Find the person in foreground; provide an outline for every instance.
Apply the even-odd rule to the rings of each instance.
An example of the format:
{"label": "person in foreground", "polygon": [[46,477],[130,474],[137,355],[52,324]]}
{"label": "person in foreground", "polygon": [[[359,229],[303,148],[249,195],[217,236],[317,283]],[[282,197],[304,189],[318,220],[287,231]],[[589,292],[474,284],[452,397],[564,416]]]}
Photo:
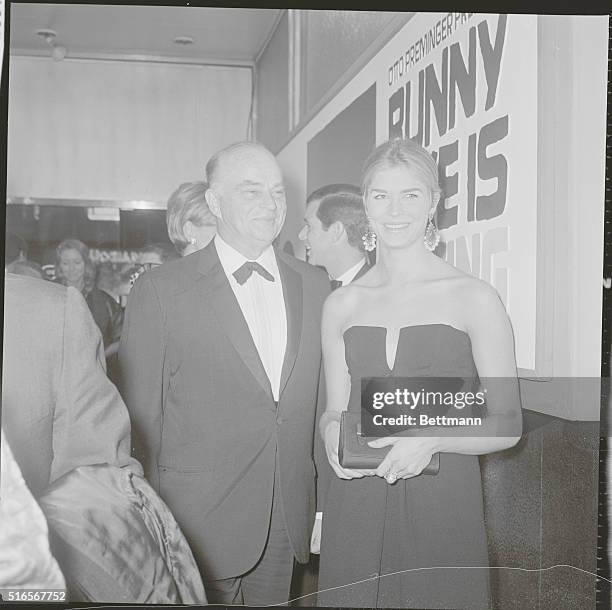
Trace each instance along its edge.
{"label": "person in foreground", "polygon": [[[65,580],[58,565],[50,550],[47,524],[44,515],[25,482],[2,430],[0,436],[0,588],[53,589],[66,590]],[[6,596],[5,602],[12,601]],[[61,598],[56,595],[56,602]]]}
{"label": "person in foreground", "polygon": [[128,413],[116,389],[106,377],[102,338],[83,297],[76,288],[7,273],[5,279],[2,391],[2,426],[28,487],[37,499],[53,483],[78,466],[98,464],[109,464],[141,471],[140,464],[130,456],[130,426]]}
{"label": "person in foreground", "polygon": [[312,457],[315,411],[321,359],[319,333],[322,304],[330,289],[325,273],[271,247],[285,220],[286,204],[282,175],[273,154],[255,142],[240,142],[216,153],[207,164],[207,202],[218,223],[218,233],[208,246],[194,254],[153,269],[138,278],[129,297],[120,350],[124,397],[132,418],[136,455],[142,460],[148,480],[169,505],[189,541],[204,580],[209,603],[263,605],[288,602],[294,557],[303,563],[309,559],[309,541],[314,519],[315,481]]}
{"label": "person in foreground", "polygon": [[82,295],[73,287],[7,273],[5,279],[2,391],[2,427],[25,482],[48,520],[52,551],[65,577],[69,601],[152,603],[202,603],[206,601],[202,582],[187,543],[170,512],[144,479],[141,466],[130,454],[130,424],[127,410],[116,388],[106,376],[102,337]]}
{"label": "person in foreground", "polygon": [[[377,263],[360,279],[333,292],[325,302],[322,323],[322,341],[328,405],[319,423],[329,462],[337,476],[332,478],[323,509],[318,606],[421,608],[490,608],[487,546],[478,455],[502,450],[517,444],[522,430],[512,328],[502,303],[493,287],[454,268],[432,253],[438,241],[433,216],[441,194],[436,164],[426,150],[410,140],[397,139],[379,146],[366,161],[363,178],[364,201],[371,231],[366,241],[377,241]],[[476,436],[461,435],[449,428],[437,428],[436,436],[386,437],[369,442],[373,446],[391,448],[376,470],[357,471],[343,468],[338,461],[339,421],[342,410],[360,412],[361,377],[414,377],[419,376],[479,378],[487,391],[487,414]],[[419,475],[435,453],[440,453],[440,468],[437,476]],[[504,385],[488,383],[489,378],[506,378]]]}

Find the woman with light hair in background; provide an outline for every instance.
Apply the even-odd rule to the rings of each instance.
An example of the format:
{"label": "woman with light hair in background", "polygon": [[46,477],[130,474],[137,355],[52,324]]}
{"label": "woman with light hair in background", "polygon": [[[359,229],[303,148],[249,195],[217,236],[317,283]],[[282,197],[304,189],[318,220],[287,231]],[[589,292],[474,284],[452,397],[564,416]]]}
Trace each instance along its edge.
{"label": "woman with light hair in background", "polygon": [[209,209],[205,199],[205,194],[208,187],[206,183],[201,181],[183,183],[173,192],[168,201],[167,208],[167,228],[169,237],[181,256],[185,256],[204,248],[212,239],[216,233],[216,219]]}
{"label": "woman with light hair in background", "polygon": [[[168,201],[166,220],[168,237],[181,257],[191,254],[205,247],[212,239],[216,233],[216,219],[209,209],[205,199],[205,194],[208,187],[204,181],[182,183],[171,195]],[[157,243],[148,245],[142,250],[140,260],[135,271],[130,275],[130,285],[133,285],[137,278],[144,272],[173,258],[169,245]]]}

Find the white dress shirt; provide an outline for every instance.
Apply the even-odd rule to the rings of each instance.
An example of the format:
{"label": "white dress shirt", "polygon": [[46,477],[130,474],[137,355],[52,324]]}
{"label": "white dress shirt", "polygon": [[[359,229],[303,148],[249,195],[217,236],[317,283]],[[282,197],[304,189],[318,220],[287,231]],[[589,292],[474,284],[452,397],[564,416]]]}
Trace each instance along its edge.
{"label": "white dress shirt", "polygon": [[342,275],[336,279],[341,282],[343,287],[350,284],[366,262],[366,258],[361,258],[357,263],[342,274]]}
{"label": "white dress shirt", "polygon": [[274,281],[269,281],[254,271],[246,282],[241,286],[232,274],[245,263],[250,260],[228,244],[217,234],[214,239],[219,259],[245,319],[271,385],[274,400],[279,401],[280,381],[287,343],[287,318],[281,280],[274,250],[270,245],[255,261],[263,267],[274,277]]}

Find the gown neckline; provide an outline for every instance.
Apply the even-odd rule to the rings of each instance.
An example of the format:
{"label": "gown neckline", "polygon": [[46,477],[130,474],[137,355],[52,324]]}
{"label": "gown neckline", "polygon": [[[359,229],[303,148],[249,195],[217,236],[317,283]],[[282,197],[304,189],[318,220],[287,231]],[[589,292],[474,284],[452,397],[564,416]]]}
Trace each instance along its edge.
{"label": "gown neckline", "polygon": [[342,336],[344,337],[348,331],[354,328],[371,328],[385,331],[385,364],[391,373],[395,368],[401,335],[404,330],[418,328],[434,326],[441,327],[445,327],[463,335],[469,339],[468,333],[455,327],[455,326],[445,323],[425,323],[423,324],[417,324],[400,326],[397,332],[397,339],[395,343],[394,348],[391,352],[393,355],[393,366],[389,365],[388,353],[390,350],[388,349],[387,340],[389,336],[389,328],[385,326],[379,325],[353,324],[346,328]]}

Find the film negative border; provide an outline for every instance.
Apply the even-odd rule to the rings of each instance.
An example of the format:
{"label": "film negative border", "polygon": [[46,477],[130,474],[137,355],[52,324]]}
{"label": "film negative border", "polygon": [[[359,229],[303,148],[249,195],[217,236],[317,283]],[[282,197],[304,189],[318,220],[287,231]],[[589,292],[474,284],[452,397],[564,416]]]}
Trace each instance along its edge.
{"label": "film negative border", "polygon": [[[612,597],[611,573],[610,571],[611,555],[609,528],[610,514],[610,494],[609,485],[610,461],[609,442],[612,431],[610,401],[612,397],[603,393],[600,424],[601,428],[599,452],[599,496],[598,519],[597,572],[599,577],[597,581],[596,602],[597,608],[610,608]],[[606,145],[606,173],[605,196],[604,238],[603,287],[602,328],[602,377],[610,376],[611,366],[612,314],[612,194],[611,182],[612,178],[611,162],[612,158],[612,111],[611,107],[612,77],[612,18],[609,22],[608,57],[608,99]]]}

